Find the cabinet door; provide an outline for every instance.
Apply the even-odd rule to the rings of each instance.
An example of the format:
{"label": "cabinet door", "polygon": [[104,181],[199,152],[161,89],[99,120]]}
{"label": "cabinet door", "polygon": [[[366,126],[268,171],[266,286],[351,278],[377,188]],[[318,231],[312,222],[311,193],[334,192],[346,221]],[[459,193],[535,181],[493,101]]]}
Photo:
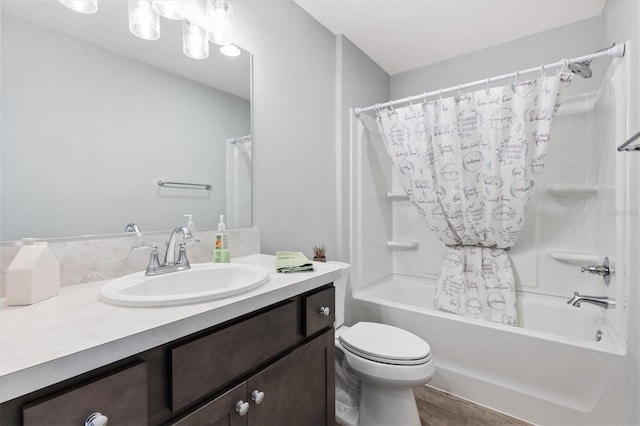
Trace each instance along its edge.
{"label": "cabinet door", "polygon": [[246,402],[247,386],[246,382],[244,382],[210,402],[174,423],[171,425],[178,426],[247,426],[247,415],[241,416],[236,410],[236,404],[240,401]]}
{"label": "cabinet door", "polygon": [[[248,396],[250,404],[248,415],[250,425],[275,425],[282,426],[293,425],[297,426],[310,425],[331,425],[335,424],[334,345],[334,330],[330,329],[248,380]],[[251,400],[252,391],[264,392],[262,403],[258,404]]]}

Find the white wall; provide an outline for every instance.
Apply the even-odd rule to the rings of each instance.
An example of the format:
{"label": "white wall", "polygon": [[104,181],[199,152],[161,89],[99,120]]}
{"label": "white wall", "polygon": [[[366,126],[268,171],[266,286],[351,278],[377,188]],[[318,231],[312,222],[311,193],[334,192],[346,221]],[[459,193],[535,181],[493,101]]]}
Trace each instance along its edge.
{"label": "white wall", "polygon": [[[615,212],[627,221],[628,231],[630,236],[629,255],[629,268],[626,272],[630,285],[628,302],[629,322],[629,359],[630,365],[628,402],[629,410],[628,424],[636,425],[640,423],[640,356],[640,286],[640,222],[640,153],[620,153],[625,159],[630,172],[628,180],[631,184],[628,190],[628,204],[625,212]],[[608,0],[603,13],[605,38],[609,40],[624,41],[629,39],[630,45],[626,54],[627,60],[631,61],[628,92],[627,136],[632,136],[640,127],[640,3],[636,0]],[[620,275],[626,271],[618,271]]]}
{"label": "white wall", "polygon": [[[250,134],[250,106],[248,101],[41,27],[4,13],[2,17],[2,107],[3,111],[2,194],[2,232],[0,240],[10,240],[25,237],[49,237],[122,232],[127,223],[136,221],[143,231],[165,229],[187,222],[182,214],[193,213],[196,227],[214,227],[226,207],[226,137]],[[211,191],[158,188],[157,178],[174,181],[211,183],[215,186]]]}

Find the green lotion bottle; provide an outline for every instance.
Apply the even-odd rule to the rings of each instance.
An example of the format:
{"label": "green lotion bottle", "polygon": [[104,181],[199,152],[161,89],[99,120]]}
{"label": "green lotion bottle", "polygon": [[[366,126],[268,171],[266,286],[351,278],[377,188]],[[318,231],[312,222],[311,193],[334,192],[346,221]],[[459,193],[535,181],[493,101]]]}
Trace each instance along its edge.
{"label": "green lotion bottle", "polygon": [[213,256],[213,263],[230,263],[230,253],[227,244],[227,238],[226,227],[224,221],[224,215],[220,215],[220,221],[218,224],[218,231],[215,237],[215,244]]}

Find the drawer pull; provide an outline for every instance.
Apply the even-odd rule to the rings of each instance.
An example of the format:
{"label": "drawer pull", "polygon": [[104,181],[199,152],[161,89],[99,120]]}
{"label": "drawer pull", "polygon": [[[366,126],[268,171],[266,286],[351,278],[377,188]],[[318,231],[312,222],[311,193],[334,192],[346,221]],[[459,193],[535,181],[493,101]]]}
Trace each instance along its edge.
{"label": "drawer pull", "polygon": [[263,401],[264,397],[264,392],[262,392],[258,390],[253,390],[251,394],[251,398],[256,404],[260,404]]}
{"label": "drawer pull", "polygon": [[99,412],[96,412],[92,414],[85,420],[85,426],[107,426],[108,422],[108,417],[104,415]]}
{"label": "drawer pull", "polygon": [[248,413],[249,409],[249,403],[241,400],[236,403],[235,408],[236,412],[239,413],[240,416],[244,416]]}
{"label": "drawer pull", "polygon": [[319,313],[324,316],[329,316],[330,314],[330,308],[328,307],[321,307]]}

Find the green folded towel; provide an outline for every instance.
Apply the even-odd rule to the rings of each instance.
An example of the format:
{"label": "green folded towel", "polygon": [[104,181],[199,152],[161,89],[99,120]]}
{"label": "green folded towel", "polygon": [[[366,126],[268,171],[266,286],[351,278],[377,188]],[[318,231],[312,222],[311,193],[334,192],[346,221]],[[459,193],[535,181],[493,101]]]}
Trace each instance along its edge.
{"label": "green folded towel", "polygon": [[299,252],[277,251],[276,254],[276,266],[277,272],[282,273],[315,271],[313,265],[311,262],[303,253]]}

